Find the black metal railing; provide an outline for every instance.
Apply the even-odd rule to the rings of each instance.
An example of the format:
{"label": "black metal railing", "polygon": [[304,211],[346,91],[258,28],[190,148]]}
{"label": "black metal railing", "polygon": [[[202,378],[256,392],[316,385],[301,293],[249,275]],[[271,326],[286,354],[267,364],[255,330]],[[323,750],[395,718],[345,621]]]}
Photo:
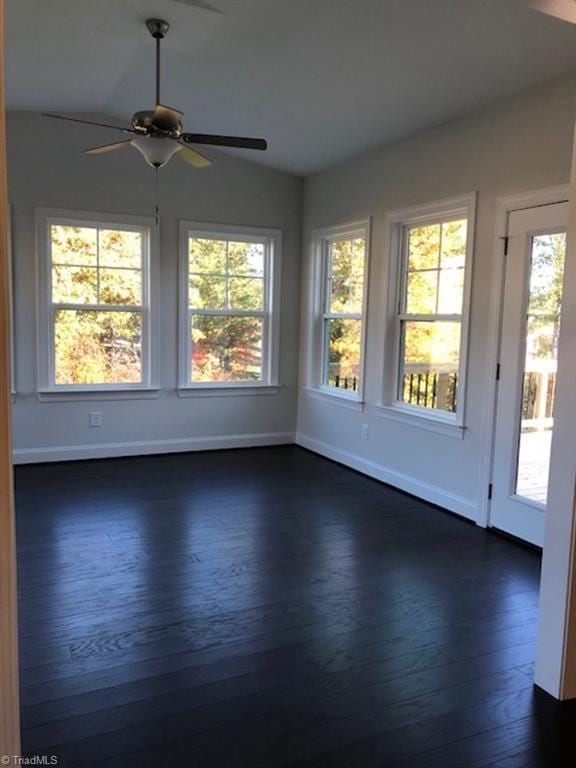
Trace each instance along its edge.
{"label": "black metal railing", "polygon": [[355,376],[350,376],[330,375],[328,381],[328,385],[337,388],[347,390],[354,392],[358,391],[359,387],[359,379]]}
{"label": "black metal railing", "polygon": [[403,403],[453,412],[456,412],[458,375],[456,372],[449,373],[427,372],[411,373],[404,374],[402,387]]}

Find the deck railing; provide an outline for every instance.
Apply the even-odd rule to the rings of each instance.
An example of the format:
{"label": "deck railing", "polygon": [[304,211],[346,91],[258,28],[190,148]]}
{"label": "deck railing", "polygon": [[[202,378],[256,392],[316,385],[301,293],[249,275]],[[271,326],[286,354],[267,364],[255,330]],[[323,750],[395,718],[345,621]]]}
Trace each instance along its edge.
{"label": "deck railing", "polygon": [[457,397],[458,373],[453,371],[431,371],[421,366],[413,364],[405,367],[402,385],[403,402],[413,405],[430,408],[435,408],[451,412],[456,412]]}
{"label": "deck railing", "polygon": [[522,430],[529,430],[542,431],[552,428],[553,422],[554,399],[557,363],[555,360],[533,358],[527,362],[523,381],[522,404]]}
{"label": "deck railing", "polygon": [[353,375],[347,376],[343,376],[339,374],[335,374],[330,372],[328,380],[328,385],[337,388],[356,392],[359,387],[359,378]]}

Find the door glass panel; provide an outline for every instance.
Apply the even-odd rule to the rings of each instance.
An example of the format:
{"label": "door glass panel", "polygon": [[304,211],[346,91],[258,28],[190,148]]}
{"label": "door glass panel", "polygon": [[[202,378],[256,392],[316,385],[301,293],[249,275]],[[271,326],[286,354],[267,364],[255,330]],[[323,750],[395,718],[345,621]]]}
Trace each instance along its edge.
{"label": "door glass panel", "polygon": [[526,318],[526,351],[522,390],[521,417],[516,482],[516,494],[543,504],[547,503],[548,480],[553,422],[554,396],[557,366],[557,350],[560,325],[562,290],[566,236],[565,232],[539,235],[532,238],[529,289]]}

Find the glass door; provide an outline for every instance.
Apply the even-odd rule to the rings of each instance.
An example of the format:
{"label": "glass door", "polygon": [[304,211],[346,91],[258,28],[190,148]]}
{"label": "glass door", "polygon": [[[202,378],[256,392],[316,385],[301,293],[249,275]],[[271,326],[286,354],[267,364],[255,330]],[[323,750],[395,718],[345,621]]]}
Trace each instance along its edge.
{"label": "glass door", "polygon": [[559,203],[510,213],[508,234],[509,244],[506,262],[499,379],[490,524],[527,541],[542,546],[547,498],[553,420],[558,338],[561,318],[562,287],[566,238],[567,203]]}

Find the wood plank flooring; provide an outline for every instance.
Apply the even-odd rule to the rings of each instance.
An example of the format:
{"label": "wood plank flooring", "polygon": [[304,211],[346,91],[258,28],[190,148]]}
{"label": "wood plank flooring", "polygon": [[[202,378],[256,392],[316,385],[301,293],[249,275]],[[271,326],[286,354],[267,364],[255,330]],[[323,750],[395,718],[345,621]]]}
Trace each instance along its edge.
{"label": "wood plank flooring", "polygon": [[23,740],[26,755],[56,755],[64,768],[266,768],[289,766],[308,768],[549,768],[557,763],[576,726],[576,707],[558,704],[532,685],[538,594],[539,554],[297,447],[286,447],[31,466],[16,469]]}

